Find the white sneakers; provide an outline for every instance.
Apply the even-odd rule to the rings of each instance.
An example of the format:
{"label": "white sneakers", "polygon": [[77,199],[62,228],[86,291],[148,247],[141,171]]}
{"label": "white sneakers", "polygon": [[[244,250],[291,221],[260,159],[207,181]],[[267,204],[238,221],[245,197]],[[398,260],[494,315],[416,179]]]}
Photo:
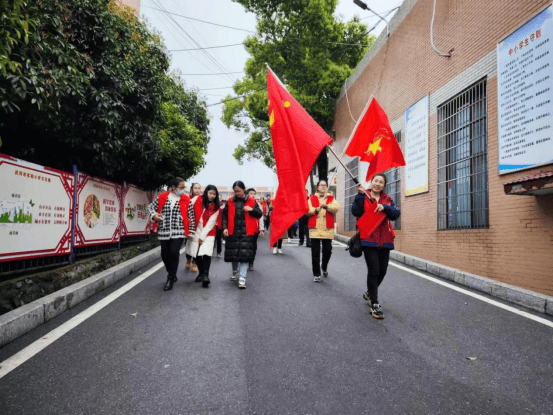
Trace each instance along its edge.
{"label": "white sneakers", "polygon": [[319,276],[314,276],[314,277],[313,281],[316,282],[321,282],[321,277]]}
{"label": "white sneakers", "polygon": [[277,254],[277,249],[275,246],[273,249],[273,254],[277,255],[275,254]]}
{"label": "white sneakers", "polygon": [[278,253],[281,254],[283,254],[282,249],[278,249]]}
{"label": "white sneakers", "polygon": [[240,276],[238,283],[238,287],[242,289],[245,289],[246,287],[246,282],[245,278],[241,277]]}

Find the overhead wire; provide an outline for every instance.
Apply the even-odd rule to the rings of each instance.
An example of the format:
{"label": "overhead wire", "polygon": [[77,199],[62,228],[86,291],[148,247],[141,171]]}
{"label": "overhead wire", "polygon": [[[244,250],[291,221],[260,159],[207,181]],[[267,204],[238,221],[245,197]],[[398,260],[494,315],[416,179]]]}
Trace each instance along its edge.
{"label": "overhead wire", "polygon": [[237,44],[233,44],[216,46],[197,48],[187,49],[183,49],[167,50],[170,52],[192,51],[209,49],[226,48],[226,47],[239,46],[243,45],[243,43],[239,43]]}
{"label": "overhead wire", "polygon": [[[162,3],[158,0],[152,0],[160,9],[162,11],[166,13],[169,17],[179,28],[192,42],[196,47],[202,47],[171,15],[165,8]],[[202,49],[202,52],[208,60],[214,64],[216,68],[221,71],[220,75],[224,75],[227,80],[228,78],[231,82],[235,81],[229,76],[230,71],[221,64],[206,51]]]}

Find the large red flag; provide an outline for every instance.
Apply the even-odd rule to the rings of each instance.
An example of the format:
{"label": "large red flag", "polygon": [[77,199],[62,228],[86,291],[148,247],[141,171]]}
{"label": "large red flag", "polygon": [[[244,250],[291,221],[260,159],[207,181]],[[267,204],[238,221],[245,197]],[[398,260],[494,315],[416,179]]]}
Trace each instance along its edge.
{"label": "large red flag", "polygon": [[352,139],[344,153],[351,157],[360,157],[360,161],[370,162],[370,164],[367,174],[366,181],[370,180],[374,174],[383,172],[391,168],[405,165],[406,164],[401,150],[390,127],[387,116],[374,97],[357,128]]}
{"label": "large red flag", "polygon": [[309,115],[285,88],[273,72],[269,69],[267,78],[271,135],[279,184],[273,206],[270,243],[271,247],[291,225],[308,211],[308,205],[305,190],[305,184],[316,160],[323,149],[333,141],[330,137]]}

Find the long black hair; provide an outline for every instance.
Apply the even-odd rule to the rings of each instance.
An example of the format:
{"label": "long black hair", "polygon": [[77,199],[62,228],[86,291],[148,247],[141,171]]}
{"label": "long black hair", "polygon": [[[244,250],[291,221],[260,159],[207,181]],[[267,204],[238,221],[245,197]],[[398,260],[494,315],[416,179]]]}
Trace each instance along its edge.
{"label": "long black hair", "polygon": [[[210,184],[210,185],[206,186],[202,198],[202,203],[204,208],[207,209],[211,203],[214,203],[214,207],[216,211],[220,208],[219,194],[217,189],[216,186]],[[217,193],[213,202],[209,202],[208,193],[209,190],[213,190]]]}

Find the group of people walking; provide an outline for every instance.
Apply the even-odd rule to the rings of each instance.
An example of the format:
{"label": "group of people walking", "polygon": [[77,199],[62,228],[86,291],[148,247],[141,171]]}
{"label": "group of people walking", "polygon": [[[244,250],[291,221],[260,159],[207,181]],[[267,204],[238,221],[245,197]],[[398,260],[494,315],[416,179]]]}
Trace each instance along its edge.
{"label": "group of people walking", "polygon": [[[187,239],[185,251],[187,260],[185,268],[198,273],[195,282],[201,282],[204,288],[210,285],[209,272],[214,250],[220,257],[222,250],[221,238],[225,239],[224,261],[232,264],[231,281],[237,281],[240,289],[246,288],[247,271],[253,271],[259,235],[263,236],[270,226],[273,203],[269,197],[265,200],[257,201],[255,188],[247,189],[242,181],[236,181],[232,187],[234,195],[225,202],[220,199],[216,186],[208,185],[202,192],[200,184],[193,184],[189,196],[185,191],[185,180],[177,177],[171,183],[171,188],[157,197],[147,208],[161,244],[161,255],[167,271],[167,280],[163,290],[171,290],[176,281],[181,248]],[[386,176],[377,173],[372,179],[368,191],[361,185],[357,186],[358,193],[351,207],[351,213],[360,219],[371,210],[384,213],[385,217],[375,229],[365,229],[365,224],[357,228],[367,269],[367,289],[363,294],[374,318],[383,319],[384,314],[378,298],[378,289],[386,275],[390,252],[394,247],[395,236],[391,222],[399,218],[400,212],[390,197],[383,191],[386,185]],[[311,250],[313,281],[318,283],[329,276],[328,267],[332,253],[332,242],[334,238],[336,215],[340,208],[326,181],[320,180],[317,184],[316,193],[310,196],[306,193],[309,209],[306,215],[299,219],[300,246],[305,243]],[[287,238],[286,232],[273,247],[273,254],[282,253],[282,240]]]}

